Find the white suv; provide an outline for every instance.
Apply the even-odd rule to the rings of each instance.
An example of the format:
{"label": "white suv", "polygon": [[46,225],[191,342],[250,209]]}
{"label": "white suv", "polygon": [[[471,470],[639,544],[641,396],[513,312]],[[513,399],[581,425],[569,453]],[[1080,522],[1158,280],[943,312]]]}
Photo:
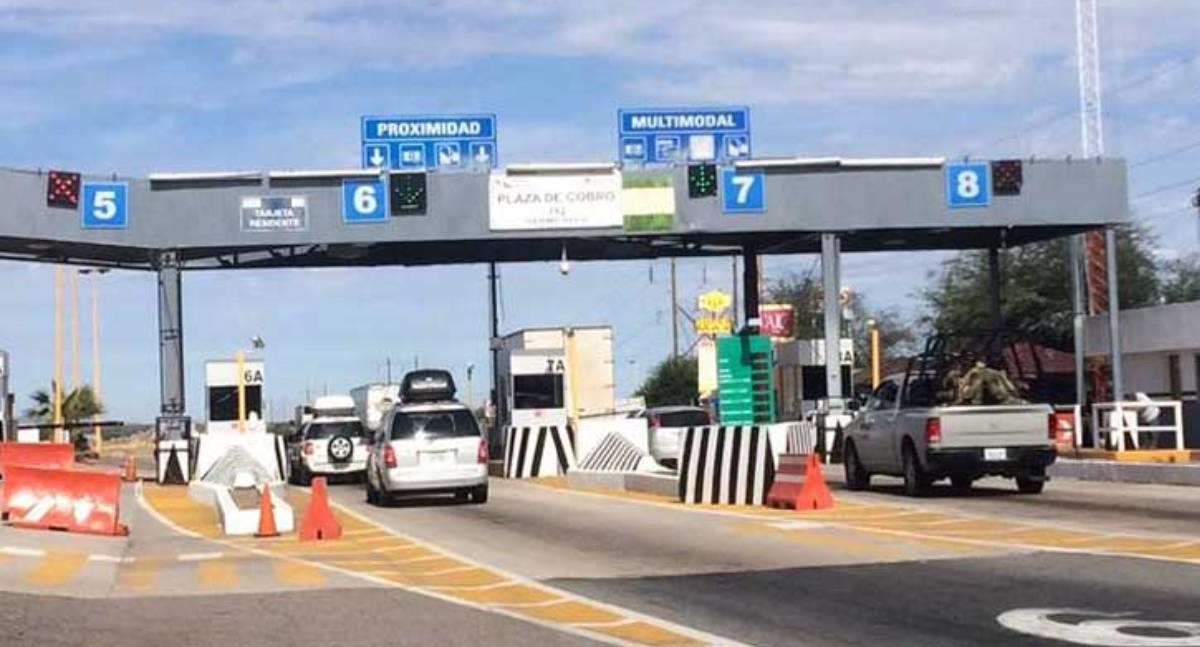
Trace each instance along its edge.
{"label": "white suv", "polygon": [[292,480],[299,485],[309,485],[314,476],[329,476],[352,475],[360,477],[366,467],[367,453],[365,430],[356,416],[336,416],[332,417],[317,417],[304,424],[297,435],[289,442],[288,451],[292,469]]}
{"label": "white suv", "polygon": [[454,494],[458,500],[485,503],[488,497],[488,446],[474,415],[465,405],[453,400],[454,386],[449,374],[443,371],[422,370],[405,375],[402,388],[402,404],[393,407],[371,439],[366,468],[366,498],[369,503],[380,505],[401,494]]}

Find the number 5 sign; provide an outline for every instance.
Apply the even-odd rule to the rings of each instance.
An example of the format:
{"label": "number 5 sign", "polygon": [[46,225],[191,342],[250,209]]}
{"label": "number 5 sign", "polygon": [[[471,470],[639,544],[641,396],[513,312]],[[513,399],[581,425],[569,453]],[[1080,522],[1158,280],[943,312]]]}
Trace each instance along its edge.
{"label": "number 5 sign", "polygon": [[990,165],[986,162],[962,162],[947,164],[945,168],[946,178],[946,189],[947,203],[950,208],[973,207],[984,207],[989,205],[991,194],[989,169]]}
{"label": "number 5 sign", "polygon": [[740,171],[734,168],[722,168],[721,176],[722,211],[726,213],[759,213],[765,211],[765,174],[762,170],[752,171]]}
{"label": "number 5 sign", "polygon": [[385,186],[383,179],[379,178],[343,180],[342,203],[343,221],[350,224],[365,223],[379,223],[388,221]]}
{"label": "number 5 sign", "polygon": [[91,182],[82,184],[81,225],[83,229],[124,229],[128,227],[129,216],[128,207],[128,185],[123,182]]}

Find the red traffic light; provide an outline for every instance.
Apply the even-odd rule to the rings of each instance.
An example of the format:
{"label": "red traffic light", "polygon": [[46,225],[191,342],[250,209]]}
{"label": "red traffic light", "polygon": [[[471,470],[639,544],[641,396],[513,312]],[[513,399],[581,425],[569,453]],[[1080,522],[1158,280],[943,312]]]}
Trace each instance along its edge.
{"label": "red traffic light", "polygon": [[51,170],[48,175],[47,190],[47,207],[78,208],[81,182],[81,175],[77,173]]}

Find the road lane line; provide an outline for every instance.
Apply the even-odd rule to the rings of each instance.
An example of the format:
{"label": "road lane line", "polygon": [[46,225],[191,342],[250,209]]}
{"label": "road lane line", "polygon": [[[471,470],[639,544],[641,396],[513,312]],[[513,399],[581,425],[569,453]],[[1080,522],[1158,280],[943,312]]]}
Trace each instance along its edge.
{"label": "road lane line", "polygon": [[274,576],[277,580],[285,584],[295,586],[317,586],[325,584],[328,579],[324,571],[312,565],[302,562],[285,561],[280,559],[271,559]]}
{"label": "road lane line", "polygon": [[202,587],[210,589],[226,589],[235,587],[239,579],[233,562],[229,560],[216,559],[212,560],[199,561],[196,566],[196,576]]}
{"label": "road lane line", "polygon": [[186,553],[177,555],[177,560],[182,562],[201,561],[214,560],[221,559],[226,554],[223,552],[206,552],[202,553]]}
{"label": "road lane line", "polygon": [[[287,543],[256,544],[238,543],[219,537],[207,537],[212,543],[283,561],[303,563],[379,585],[393,587],[440,600],[520,620],[562,632],[610,644],[623,645],[672,644],[676,645],[703,644],[737,645],[741,643],[634,611],[587,599],[568,592],[552,588],[525,577],[499,570],[392,530],[382,524],[340,504],[334,504],[345,531],[374,527],[432,552],[430,558],[438,554],[475,566],[471,571],[435,577],[424,585],[412,583],[413,577],[400,580],[376,575],[364,570],[341,567],[331,562],[327,550],[305,551],[312,557],[304,557],[285,549]],[[549,591],[559,596],[625,616],[634,621],[621,627],[588,629],[560,623],[541,620],[494,603],[478,602],[470,597],[488,589],[511,590],[515,585]],[[165,513],[157,515],[166,525],[188,536],[203,536],[195,525],[195,519],[202,516],[191,510],[176,509],[193,527],[174,523]],[[140,505],[154,512],[151,500],[139,491],[137,498]]]}
{"label": "road lane line", "polygon": [[36,549],[16,547],[2,547],[0,551],[8,555],[22,557],[42,557],[46,555],[46,551],[41,549]]}
{"label": "road lane line", "polygon": [[34,568],[25,574],[26,583],[42,586],[54,586],[63,584],[74,578],[77,574],[88,562],[88,556],[83,553],[51,550],[41,557]]}

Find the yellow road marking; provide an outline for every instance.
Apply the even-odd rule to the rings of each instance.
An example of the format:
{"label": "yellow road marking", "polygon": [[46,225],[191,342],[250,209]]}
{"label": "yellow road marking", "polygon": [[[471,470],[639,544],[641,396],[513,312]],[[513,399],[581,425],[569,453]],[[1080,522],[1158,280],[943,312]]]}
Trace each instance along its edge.
{"label": "yellow road marking", "polygon": [[327,580],[325,572],[315,566],[307,563],[289,560],[283,560],[275,559],[272,564],[275,576],[281,583],[298,586],[316,586],[325,584]]}
{"label": "yellow road marking", "polygon": [[47,551],[46,555],[39,559],[37,565],[24,575],[27,583],[43,586],[52,586],[62,584],[72,579],[88,562],[88,556],[83,553],[64,551]]}
{"label": "yellow road marking", "polygon": [[735,523],[732,529],[740,534],[768,535],[845,554],[884,560],[893,560],[903,556],[904,552],[900,548],[858,541],[839,535],[820,534],[818,530],[794,530],[778,528],[758,522]]}
{"label": "yellow road marking", "polygon": [[547,606],[516,608],[515,612],[542,620],[568,624],[597,623],[610,623],[626,619],[624,616],[594,606],[571,600],[565,600],[559,603]]}
{"label": "yellow road marking", "polygon": [[157,584],[159,572],[162,560],[157,558],[139,559],[131,563],[121,565],[118,571],[117,582],[117,590],[145,591],[151,589]]}
{"label": "yellow road marking", "polygon": [[460,590],[449,593],[454,597],[477,603],[490,604],[501,606],[545,603],[551,601],[558,600],[563,598],[545,590],[511,582],[502,587],[491,587],[473,590]]}
{"label": "yellow road marking", "polygon": [[646,645],[680,647],[705,644],[688,637],[642,621],[608,627],[597,627],[589,629],[595,632]]}
{"label": "yellow road marking", "polygon": [[233,564],[230,560],[219,559],[199,562],[196,567],[196,575],[202,587],[209,588],[228,588],[236,586],[238,582],[238,576]]}

